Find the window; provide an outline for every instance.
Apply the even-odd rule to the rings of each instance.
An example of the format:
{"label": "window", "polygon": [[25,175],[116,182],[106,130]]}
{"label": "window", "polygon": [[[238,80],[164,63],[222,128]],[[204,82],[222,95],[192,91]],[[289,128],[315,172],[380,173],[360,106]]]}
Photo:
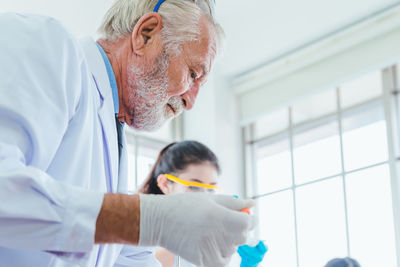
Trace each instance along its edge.
{"label": "window", "polygon": [[348,197],[348,214],[349,218],[350,250],[352,255],[360,260],[364,266],[370,267],[377,266],[396,266],[395,251],[395,236],[393,222],[393,214],[391,198],[391,190],[389,169],[387,163],[379,166],[356,172],[349,174],[346,178]]}
{"label": "window", "polygon": [[305,130],[294,130],[293,139],[294,144],[293,153],[294,175],[296,184],[300,184],[315,180],[316,179],[336,175],[341,172],[340,157],[340,140],[338,130],[338,124],[336,119],[332,122],[328,122],[322,125],[314,126],[310,129]]}
{"label": "window", "polygon": [[254,125],[254,131],[255,139],[261,138],[264,136],[268,135],[282,131],[287,130],[287,129],[289,125],[288,117],[288,113],[287,109],[282,109],[272,113],[265,116],[259,121]]}
{"label": "window", "polygon": [[346,254],[346,233],[344,205],[343,190],[343,186],[341,177],[336,177],[327,180],[299,187],[296,191],[297,224],[299,256],[299,266],[303,267],[322,266],[329,260],[334,257],[339,257]]}
{"label": "window", "polygon": [[271,144],[267,144],[257,147],[256,157],[257,175],[258,179],[257,194],[259,195],[279,190],[290,187],[292,183],[292,176],[291,157],[287,135],[283,135],[285,136],[277,137],[283,140],[275,140],[275,142]]}
{"label": "window", "polygon": [[312,96],[305,99],[294,104],[292,108],[293,112],[293,116],[292,123],[296,125],[309,120],[322,117],[327,115],[332,114],[336,111],[336,101],[335,95],[336,93],[334,89],[332,89]]}
{"label": "window", "polygon": [[374,102],[366,104],[360,107],[343,113],[343,142],[344,164],[346,170],[349,171],[388,160],[388,151],[386,125],[382,101],[374,101]]}
{"label": "window", "polygon": [[369,100],[379,98],[382,94],[382,75],[380,71],[375,71],[377,72],[369,73],[359,78],[344,84],[339,88],[341,88],[340,92],[341,100],[341,107],[345,109],[356,105],[362,103],[366,102]]}
{"label": "window", "polygon": [[[296,266],[296,252],[295,229],[294,219],[293,196],[290,191],[285,191],[279,194],[273,194],[259,199],[257,207],[259,211],[260,225],[260,234],[261,240],[265,240],[269,248],[268,255],[262,263],[266,266]],[[272,207],[280,207],[278,208],[270,208]]]}
{"label": "window", "polygon": [[[394,67],[371,73],[327,91],[302,99],[285,109],[269,114],[252,125],[246,127],[246,153],[253,153],[245,157],[254,160],[253,164],[247,164],[247,168],[253,167],[254,171],[245,171],[251,175],[251,190],[247,190],[258,202],[259,232],[261,239],[265,240],[269,248],[262,266],[289,267],[321,267],[332,258],[350,256],[356,258],[363,267],[396,267],[400,240],[396,239],[395,222],[396,214],[400,214],[400,203],[395,204],[400,197],[392,185],[400,182],[391,170],[396,168],[396,158],[389,159],[389,143],[399,144],[397,140],[388,140],[388,128],[395,129],[394,123],[399,120],[398,105],[388,103],[399,103],[397,93],[390,92],[391,88],[383,88],[383,84],[391,84],[395,82],[394,75],[382,75],[387,71],[396,72]],[[392,120],[387,116],[389,108],[395,116]],[[389,82],[383,79],[394,79]]]}
{"label": "window", "polygon": [[132,193],[139,189],[142,184],[148,176],[151,169],[157,158],[158,154],[163,147],[172,142],[181,139],[179,135],[181,122],[181,117],[178,117],[166,124],[158,131],[151,133],[138,132],[128,127],[125,127],[125,133],[127,141],[128,163],[128,174],[129,178],[128,183],[128,191]]}

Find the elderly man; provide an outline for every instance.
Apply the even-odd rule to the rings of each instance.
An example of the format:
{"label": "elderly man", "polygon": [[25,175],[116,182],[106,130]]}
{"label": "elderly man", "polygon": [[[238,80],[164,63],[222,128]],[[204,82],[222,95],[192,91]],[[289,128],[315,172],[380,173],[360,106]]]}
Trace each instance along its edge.
{"label": "elderly man", "polygon": [[[78,41],[53,19],[35,15],[6,14],[0,15],[0,163],[0,266],[112,266],[128,245],[161,246],[197,265],[208,266],[224,266],[239,244],[244,243],[247,233],[253,227],[253,218],[237,211],[253,205],[252,201],[241,200],[226,196],[207,196],[200,194],[161,196],[125,194],[128,177],[125,144],[122,128],[124,124],[143,130],[157,129],[166,120],[193,106],[199,88],[205,81],[219,47],[221,32],[214,19],[212,3],[207,0],[190,1],[186,0],[115,0],[100,29],[104,36],[96,42],[89,38]],[[130,266],[158,266],[132,259],[141,255],[143,251],[138,248],[139,253],[130,250],[131,259]]]}

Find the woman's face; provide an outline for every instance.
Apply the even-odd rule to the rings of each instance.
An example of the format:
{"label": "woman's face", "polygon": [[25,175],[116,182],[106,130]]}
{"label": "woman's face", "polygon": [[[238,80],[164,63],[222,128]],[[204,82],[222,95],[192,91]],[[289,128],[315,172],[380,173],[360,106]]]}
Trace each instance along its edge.
{"label": "woman's face", "polygon": [[[194,182],[211,185],[216,185],[217,183],[218,174],[217,170],[214,165],[208,162],[198,164],[190,164],[185,170],[175,174],[179,179],[190,182]],[[171,194],[189,192],[204,192],[205,188],[186,186],[169,180],[163,175],[158,176],[158,183],[160,188],[164,194]]]}

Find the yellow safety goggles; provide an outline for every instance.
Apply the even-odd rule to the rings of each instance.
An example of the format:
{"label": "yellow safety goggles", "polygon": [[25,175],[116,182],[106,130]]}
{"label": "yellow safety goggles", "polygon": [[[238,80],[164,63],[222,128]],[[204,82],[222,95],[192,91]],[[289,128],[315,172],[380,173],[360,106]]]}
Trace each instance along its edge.
{"label": "yellow safety goggles", "polygon": [[213,193],[218,190],[218,191],[222,189],[219,186],[206,184],[195,182],[190,182],[180,179],[179,178],[169,174],[164,174],[164,175],[168,180],[181,184],[185,186],[192,192],[204,192]]}

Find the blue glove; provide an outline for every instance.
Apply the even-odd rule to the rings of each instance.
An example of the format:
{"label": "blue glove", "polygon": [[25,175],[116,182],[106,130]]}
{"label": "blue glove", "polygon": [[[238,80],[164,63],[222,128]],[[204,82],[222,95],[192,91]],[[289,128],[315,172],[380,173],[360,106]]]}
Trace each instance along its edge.
{"label": "blue glove", "polygon": [[241,257],[241,262],[240,267],[256,267],[263,259],[268,249],[264,243],[262,242],[264,241],[259,241],[259,243],[254,247],[252,247],[248,245],[243,245],[238,248],[238,252]]}

